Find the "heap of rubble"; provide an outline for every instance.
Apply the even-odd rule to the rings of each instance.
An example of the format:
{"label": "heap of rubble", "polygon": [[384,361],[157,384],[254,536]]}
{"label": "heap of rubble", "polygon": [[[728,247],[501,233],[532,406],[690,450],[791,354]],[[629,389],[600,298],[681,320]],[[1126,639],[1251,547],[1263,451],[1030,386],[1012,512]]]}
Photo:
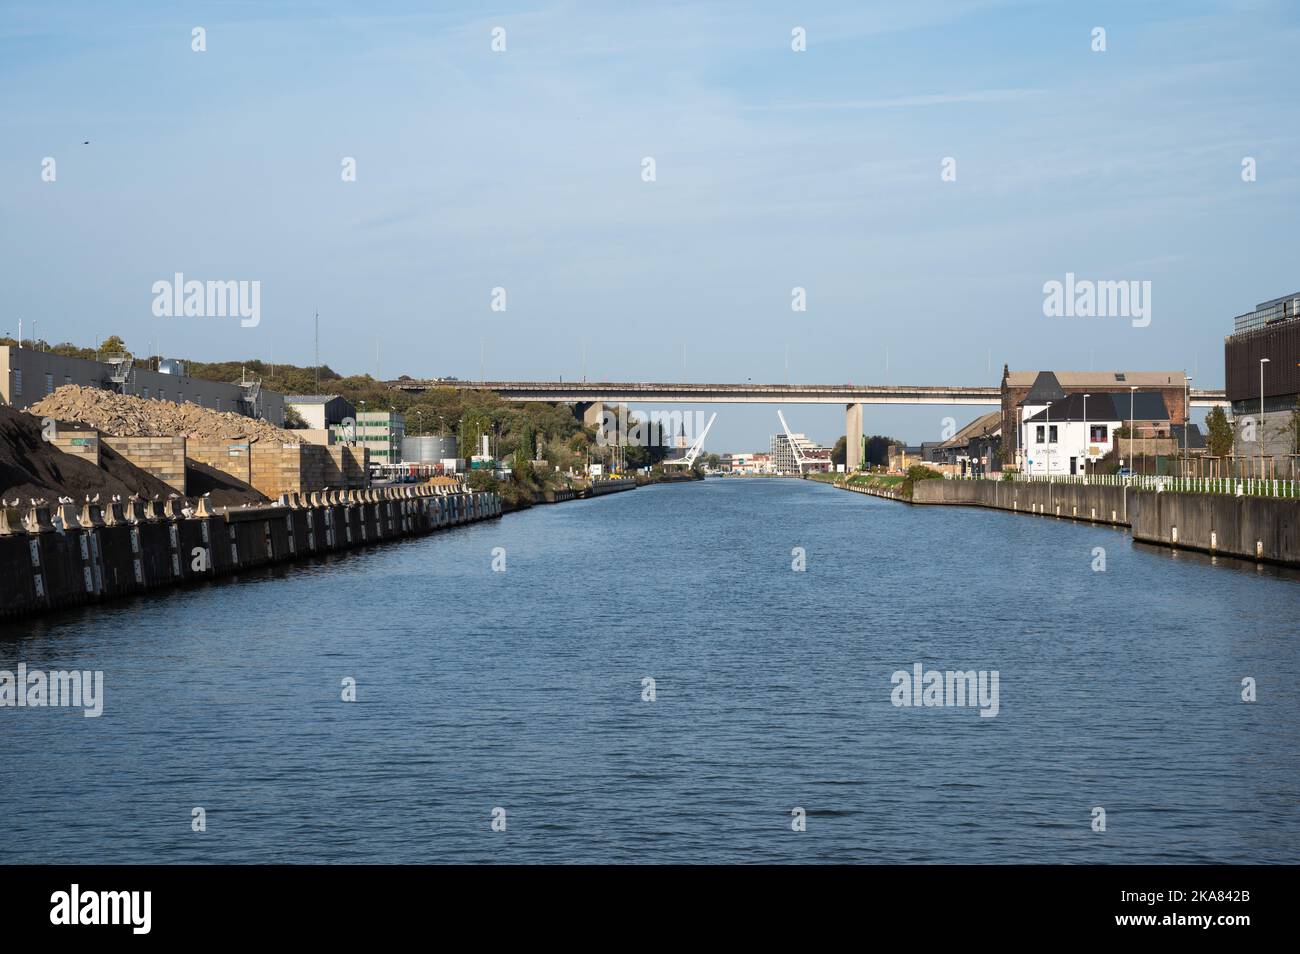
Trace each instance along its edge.
{"label": "heap of rubble", "polygon": [[190,402],[180,404],[170,401],[145,399],[97,388],[69,384],[61,387],[27,409],[29,413],[62,421],[82,423],[112,436],[183,436],[203,441],[219,441],[237,438],[245,438],[281,444],[298,444],[302,439],[295,432],[238,414],[207,409]]}

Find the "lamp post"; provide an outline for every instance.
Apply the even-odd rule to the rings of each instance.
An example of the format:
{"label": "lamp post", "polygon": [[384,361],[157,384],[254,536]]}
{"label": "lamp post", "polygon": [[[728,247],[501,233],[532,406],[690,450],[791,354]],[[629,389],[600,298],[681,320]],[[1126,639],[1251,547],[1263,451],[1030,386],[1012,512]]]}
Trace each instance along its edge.
{"label": "lamp post", "polygon": [[1188,476],[1190,472],[1190,462],[1188,453],[1189,441],[1190,419],[1190,383],[1193,377],[1185,375],[1184,431],[1184,462],[1183,466],[1184,472],[1184,476]]}
{"label": "lamp post", "polygon": [[1264,365],[1270,362],[1269,358],[1260,358],[1260,416],[1258,438],[1260,450],[1260,479],[1264,479],[1264,417],[1265,413],[1264,406]]}
{"label": "lamp post", "polygon": [[1083,414],[1084,434],[1085,440],[1083,458],[1083,472],[1086,482],[1090,445],[1090,434],[1088,425],[1087,410],[1086,403],[1090,393],[1083,393]]}
{"label": "lamp post", "polygon": [[1050,409],[1052,402],[1049,400],[1046,404],[1046,448],[1047,460],[1046,471],[1050,481],[1051,473],[1051,438]]}
{"label": "lamp post", "polygon": [[[1134,399],[1137,386],[1130,386],[1130,451],[1131,457],[1136,457],[1135,451],[1136,447],[1135,434]],[[1133,476],[1133,468],[1130,466],[1130,476]]]}

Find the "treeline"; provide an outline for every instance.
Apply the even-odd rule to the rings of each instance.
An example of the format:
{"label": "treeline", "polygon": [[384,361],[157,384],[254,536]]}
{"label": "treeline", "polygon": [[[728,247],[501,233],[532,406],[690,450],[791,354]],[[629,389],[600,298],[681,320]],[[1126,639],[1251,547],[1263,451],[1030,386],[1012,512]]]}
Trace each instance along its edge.
{"label": "treeline", "polygon": [[[889,449],[894,446],[905,446],[902,441],[893,438],[880,435],[873,435],[865,439],[864,467],[881,466],[887,466],[889,459]],[[833,447],[831,457],[832,464],[839,465],[847,464],[847,447],[846,436],[840,436]]]}

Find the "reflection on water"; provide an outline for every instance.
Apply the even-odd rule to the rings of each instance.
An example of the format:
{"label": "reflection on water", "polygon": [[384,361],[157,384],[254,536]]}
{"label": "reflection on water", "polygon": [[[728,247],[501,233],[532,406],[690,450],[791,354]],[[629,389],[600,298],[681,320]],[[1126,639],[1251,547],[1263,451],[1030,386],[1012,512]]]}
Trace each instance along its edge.
{"label": "reflection on water", "polygon": [[[5,627],[0,668],[103,670],[106,699],[99,719],[64,709],[0,709],[0,816],[10,861],[544,861],[1295,862],[1300,848],[1296,574],[1138,546],[1117,530],[969,508],[917,508],[790,480],[711,480],[564,504],[307,564]],[[999,672],[999,714],[982,719],[977,708],[894,707],[890,675],[919,663],[926,669]],[[1244,677],[1257,680],[1258,702],[1240,701]],[[192,808],[205,808],[207,832],[191,832]],[[492,548],[506,548],[506,572],[491,571]],[[1107,831],[1092,832],[1092,810],[1105,807]],[[506,809],[507,831],[492,831],[493,808]],[[806,832],[791,830],[793,808],[806,810]],[[344,680],[355,679],[356,703],[341,702]],[[792,571],[794,547],[806,551],[806,571]],[[1106,571],[1093,572],[1095,547],[1106,549]],[[642,701],[644,678],[654,678],[655,701]]]}

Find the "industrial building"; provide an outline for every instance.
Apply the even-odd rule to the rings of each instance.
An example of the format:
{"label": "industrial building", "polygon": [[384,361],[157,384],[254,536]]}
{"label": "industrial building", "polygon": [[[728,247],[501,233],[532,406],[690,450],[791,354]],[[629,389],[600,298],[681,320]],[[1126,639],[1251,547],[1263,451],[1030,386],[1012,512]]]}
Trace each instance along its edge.
{"label": "industrial building", "polygon": [[1257,304],[1253,311],[1234,317],[1234,334],[1225,337],[1225,391],[1236,423],[1234,443],[1237,456],[1273,458],[1273,465],[1281,472],[1288,472],[1292,464],[1286,458],[1297,453],[1297,440],[1293,413],[1300,409],[1300,292]]}
{"label": "industrial building", "polygon": [[188,376],[184,363],[173,359],[163,359],[155,370],[148,359],[138,359],[122,354],[106,354],[98,361],[61,355],[37,349],[0,346],[0,399],[15,408],[24,409],[67,384],[106,389],[143,398],[195,404],[209,409],[265,419],[278,427],[284,424],[284,400],[281,395],[262,389],[256,378],[242,384],[212,381]]}
{"label": "industrial building", "polygon": [[819,445],[801,433],[784,434],[785,433],[771,435],[770,451],[771,469],[776,474],[793,474],[831,471],[831,448]]}
{"label": "industrial building", "polygon": [[338,395],[287,395],[283,398],[286,407],[293,409],[303,420],[309,429],[324,430],[341,423],[347,418],[355,418],[356,408],[344,398]]}
{"label": "industrial building", "polygon": [[1000,471],[1001,411],[992,411],[978,417],[960,429],[950,438],[939,443],[933,460],[937,463],[953,466],[960,475],[982,475]]}
{"label": "industrial building", "polygon": [[397,411],[361,411],[355,415],[355,425],[338,424],[333,426],[336,441],[340,443],[356,443],[368,449],[371,463],[380,466],[400,463],[402,456],[402,445],[405,434],[404,416]]}

